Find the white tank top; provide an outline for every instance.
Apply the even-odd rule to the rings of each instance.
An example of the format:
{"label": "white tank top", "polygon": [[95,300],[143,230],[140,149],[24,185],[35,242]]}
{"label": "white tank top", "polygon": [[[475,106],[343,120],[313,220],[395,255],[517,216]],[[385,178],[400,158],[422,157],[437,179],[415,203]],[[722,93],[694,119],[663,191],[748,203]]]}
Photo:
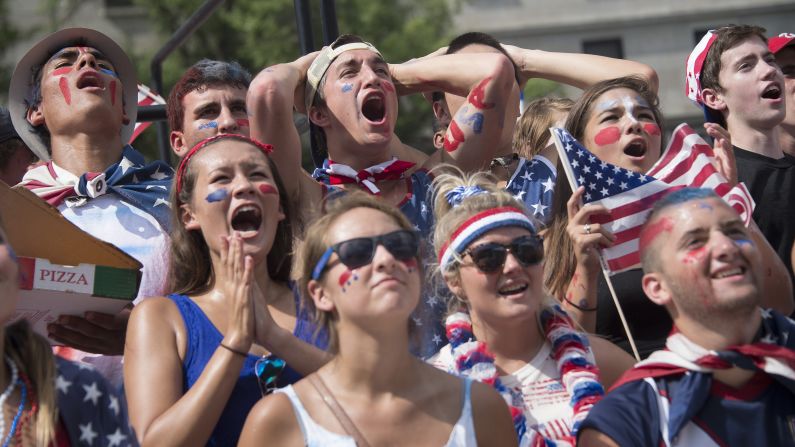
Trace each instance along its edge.
{"label": "white tank top", "polygon": [[[275,392],[284,394],[289,398],[295,413],[307,447],[356,447],[355,441],[352,437],[331,432],[316,423],[307,412],[294,390],[292,384],[284,388],[275,390]],[[461,414],[453,428],[445,447],[460,447],[477,446],[470,398],[471,380],[467,378],[464,385],[464,401]]]}

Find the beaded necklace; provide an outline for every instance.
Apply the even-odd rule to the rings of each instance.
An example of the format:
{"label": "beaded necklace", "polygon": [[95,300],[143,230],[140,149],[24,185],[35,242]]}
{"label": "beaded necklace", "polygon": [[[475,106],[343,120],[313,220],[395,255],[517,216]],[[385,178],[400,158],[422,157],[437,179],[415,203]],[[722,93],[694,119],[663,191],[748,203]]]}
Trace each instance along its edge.
{"label": "beaded necklace", "polygon": [[[17,385],[19,373],[17,366],[7,355],[5,359],[7,365],[11,372],[11,379],[6,389],[0,395],[0,439],[4,439],[5,431],[5,419],[2,410],[6,401]],[[3,445],[6,445],[5,441]]]}
{"label": "beaded necklace", "polygon": [[554,441],[545,438],[527,425],[523,410],[513,405],[513,397],[509,389],[502,384],[493,357],[486,344],[475,339],[469,314],[462,312],[453,313],[446,320],[446,333],[452,349],[453,371],[456,375],[465,376],[491,385],[501,394],[508,404],[521,445],[540,446],[564,443],[575,445],[577,432],[581,423],[593,405],[603,397],[604,389],[598,381],[598,369],[588,358],[590,348],[586,337],[575,330],[569,316],[557,305],[543,309],[539,316],[539,325],[552,349],[552,356],[556,363],[560,373],[560,380],[566,390],[571,397],[570,402],[573,411],[571,435]]}

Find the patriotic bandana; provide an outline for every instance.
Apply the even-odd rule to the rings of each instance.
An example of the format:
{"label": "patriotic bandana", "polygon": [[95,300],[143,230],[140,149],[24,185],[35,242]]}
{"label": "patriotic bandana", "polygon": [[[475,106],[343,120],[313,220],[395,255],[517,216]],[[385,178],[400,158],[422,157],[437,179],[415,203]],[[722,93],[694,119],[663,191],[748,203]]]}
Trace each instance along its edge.
{"label": "patriotic bandana", "polygon": [[441,248],[439,256],[439,262],[443,271],[448,270],[456,261],[456,257],[462,255],[468,246],[484,234],[497,228],[512,226],[525,228],[535,234],[536,229],[530,218],[519,208],[507,206],[481,212],[468,219],[453,233],[448,241]]}
{"label": "patriotic bandana", "polygon": [[355,183],[360,185],[373,195],[380,195],[380,189],[376,186],[376,182],[384,180],[397,180],[405,177],[405,173],[410,169],[415,166],[415,163],[399,160],[395,156],[390,160],[358,171],[347,165],[326,159],[321,168],[316,168],[312,176],[317,180],[330,185],[349,184]]}
{"label": "patriotic bandana", "polygon": [[128,145],[124,147],[121,160],[107,168],[105,172],[97,173],[88,172],[78,177],[58,166],[51,161],[26,173],[21,184],[51,205],[56,207],[65,202],[70,207],[84,206],[89,200],[110,193],[114,193],[133,205],[151,214],[166,231],[170,228],[170,207],[168,198],[173,174],[172,168],[162,161],[156,161],[146,165],[143,155]]}
{"label": "patriotic bandana", "polygon": [[795,322],[773,310],[761,310],[763,318],[756,343],[732,346],[720,351],[708,350],[696,344],[676,330],[667,338],[665,350],[657,351],[626,373],[613,385],[612,390],[628,382],[650,378],[662,377],[687,373],[678,387],[676,395],[668,396],[670,403],[669,439],[673,439],[679,432],[698,412],[707,400],[712,380],[712,372],[737,366],[743,369],[764,371],[795,394],[795,338],[790,339],[790,334],[795,328]]}
{"label": "patriotic bandana", "polygon": [[502,395],[509,407],[521,446],[538,446],[575,445],[580,424],[586,417],[591,408],[604,396],[604,390],[599,381],[599,371],[593,360],[593,355],[586,337],[574,329],[571,319],[559,306],[555,305],[543,309],[539,316],[539,323],[547,342],[552,346],[552,355],[557,364],[562,384],[571,397],[570,404],[573,410],[572,427],[571,435],[563,439],[554,440],[546,439],[527,425],[523,410],[511,404],[515,401],[509,389],[502,384],[492,354],[485,343],[476,340],[472,330],[472,325],[469,315],[463,312],[458,312],[446,318],[446,335],[451,345],[453,365],[449,365],[449,370],[456,375],[463,376],[491,385]]}

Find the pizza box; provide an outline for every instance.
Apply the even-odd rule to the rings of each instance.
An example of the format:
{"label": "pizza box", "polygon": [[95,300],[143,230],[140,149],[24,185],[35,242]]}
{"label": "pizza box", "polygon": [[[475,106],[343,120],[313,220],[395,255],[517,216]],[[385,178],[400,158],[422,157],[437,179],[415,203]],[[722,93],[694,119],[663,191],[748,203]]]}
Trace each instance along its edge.
{"label": "pizza box", "polygon": [[20,286],[18,303],[12,321],[22,318],[28,319],[36,331],[46,337],[47,333],[46,326],[62,315],[73,315],[82,316],[88,311],[116,314],[132,303],[136,296],[141,277],[139,262],[113,245],[98,239],[85,232],[62,216],[59,211],[26,189],[19,187],[11,188],[0,180],[0,214],[8,241],[18,256],[20,275]]}

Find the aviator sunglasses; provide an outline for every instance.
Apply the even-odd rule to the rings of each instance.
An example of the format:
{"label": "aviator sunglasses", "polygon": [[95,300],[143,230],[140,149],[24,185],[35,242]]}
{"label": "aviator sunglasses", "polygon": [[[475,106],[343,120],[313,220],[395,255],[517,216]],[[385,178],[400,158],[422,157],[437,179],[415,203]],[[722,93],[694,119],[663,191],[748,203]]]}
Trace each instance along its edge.
{"label": "aviator sunglasses", "polygon": [[340,261],[351,270],[371,263],[378,245],[382,245],[387,250],[397,259],[401,261],[406,261],[418,256],[420,242],[417,233],[407,230],[399,230],[389,233],[371,237],[356,238],[337,243],[328,248],[321,257],[312,273],[312,280],[318,280],[327,266],[332,253],[337,253]]}
{"label": "aviator sunglasses", "polygon": [[543,239],[537,235],[527,235],[518,237],[513,240],[508,244],[500,244],[495,242],[491,242],[478,245],[463,252],[463,256],[470,255],[473,264],[484,273],[494,273],[500,270],[504,265],[509,251],[522,266],[526,267],[541,262],[544,256]]}

